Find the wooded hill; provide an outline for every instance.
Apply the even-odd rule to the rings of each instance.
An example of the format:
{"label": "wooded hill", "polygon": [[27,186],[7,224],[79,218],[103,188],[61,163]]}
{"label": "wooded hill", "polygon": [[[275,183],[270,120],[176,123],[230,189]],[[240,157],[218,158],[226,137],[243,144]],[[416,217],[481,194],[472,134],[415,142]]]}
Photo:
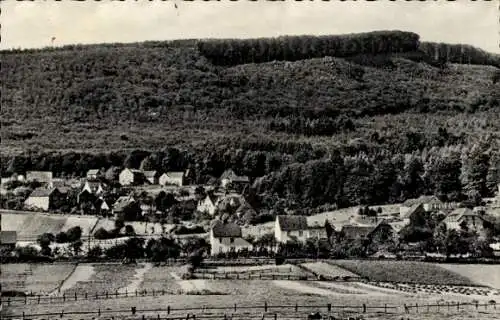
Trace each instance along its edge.
{"label": "wooded hill", "polygon": [[[289,36],[270,39],[149,42],[129,44],[80,45],[44,49],[2,51],[2,175],[22,164],[23,169],[53,169],[58,174],[77,174],[96,166],[122,165],[132,150],[143,150],[137,164],[150,153],[164,149],[154,162],[161,170],[190,165],[199,167],[200,179],[220,174],[227,166],[254,177],[265,176],[258,187],[263,194],[268,191],[279,197],[297,197],[296,201],[317,205],[330,201],[333,195],[345,199],[343,182],[336,178],[336,186],[319,199],[289,185],[282,187],[272,179],[284,179],[288,166],[308,166],[316,173],[312,161],[331,161],[333,153],[338,155],[334,162],[343,166],[336,172],[348,180],[360,181],[347,165],[363,161],[362,175],[372,181],[379,162],[388,161],[387,167],[399,163],[402,171],[409,158],[418,158],[423,167],[444,158],[458,162],[459,185],[443,187],[442,194],[461,193],[466,179],[462,171],[469,151],[488,154],[486,166],[490,171],[488,188],[481,186],[481,194],[491,194],[498,179],[492,172],[498,169],[500,118],[499,56],[469,46],[419,42],[419,35],[398,31],[379,31],[369,33],[338,36]],[[358,187],[371,189],[350,194],[344,203],[393,201],[407,195],[397,190],[390,200],[388,194],[373,196],[374,189],[366,183]],[[435,193],[434,183],[409,193]],[[170,151],[183,155],[181,160],[163,159]],[[404,173],[395,169],[395,182]],[[62,168],[61,163],[71,164]]]}

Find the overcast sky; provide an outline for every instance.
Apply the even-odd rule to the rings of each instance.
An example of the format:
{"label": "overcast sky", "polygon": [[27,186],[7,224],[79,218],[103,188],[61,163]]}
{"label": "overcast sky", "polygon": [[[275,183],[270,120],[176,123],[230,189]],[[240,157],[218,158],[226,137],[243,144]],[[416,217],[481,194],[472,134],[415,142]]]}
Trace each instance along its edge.
{"label": "overcast sky", "polygon": [[1,2],[2,16],[0,48],[24,48],[43,47],[51,44],[51,38],[55,37],[54,45],[83,43],[130,42],[190,38],[225,37],[236,38],[304,34],[337,34],[387,29],[394,29],[417,32],[423,41],[433,41],[470,44],[492,52],[500,53],[499,44],[498,1],[480,1],[460,0],[455,2],[433,1],[420,2],[416,1],[408,2],[401,0],[390,2],[383,0],[375,2],[358,1],[332,2],[312,1],[297,2],[289,0],[283,2],[247,1],[230,2],[226,0],[218,2],[185,2],[174,0],[163,2],[132,1],[118,2],[107,0],[100,2],[89,1],[81,2],[66,1],[62,2],[49,1],[21,2],[10,0]]}

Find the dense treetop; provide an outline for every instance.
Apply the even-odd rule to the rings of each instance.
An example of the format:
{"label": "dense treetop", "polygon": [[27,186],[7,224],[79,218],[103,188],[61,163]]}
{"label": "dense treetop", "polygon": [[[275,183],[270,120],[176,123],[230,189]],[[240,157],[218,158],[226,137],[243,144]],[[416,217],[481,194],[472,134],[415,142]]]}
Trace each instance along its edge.
{"label": "dense treetop", "polygon": [[[90,167],[121,166],[131,161],[137,166],[150,153],[155,154],[155,166],[160,169],[198,167],[201,180],[217,175],[230,166],[260,180],[254,185],[258,192],[295,201],[302,205],[314,206],[333,201],[343,204],[392,201],[424,193],[437,193],[449,196],[491,194],[499,177],[500,88],[499,75],[500,57],[469,46],[420,42],[417,34],[398,31],[380,31],[353,35],[280,37],[272,39],[224,40],[193,40],[81,46],[77,45],[37,50],[0,51],[2,62],[2,174],[16,167],[54,169],[57,174],[81,174]],[[286,181],[301,176],[293,186]],[[327,179],[320,184],[312,183],[318,179]],[[131,150],[144,150],[134,154]]]}

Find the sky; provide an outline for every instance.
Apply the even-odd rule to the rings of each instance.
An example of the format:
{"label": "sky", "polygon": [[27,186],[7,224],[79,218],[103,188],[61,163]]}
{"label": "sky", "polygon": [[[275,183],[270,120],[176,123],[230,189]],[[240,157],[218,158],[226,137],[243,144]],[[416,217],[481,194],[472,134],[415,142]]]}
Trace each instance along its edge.
{"label": "sky", "polygon": [[1,49],[16,48],[36,48],[54,45],[129,42],[194,38],[239,38],[270,37],[282,35],[316,35],[352,33],[379,30],[399,30],[417,32],[421,37],[421,41],[430,41],[469,44],[491,52],[500,53],[499,1],[482,1],[460,0],[454,2],[436,1],[416,1],[408,2],[401,0],[391,2],[384,0],[374,2],[358,1],[286,1],[270,2],[262,0],[255,2],[243,0],[232,2],[226,0],[205,2],[199,1],[187,2],[178,0],[149,2],[143,0],[135,2],[130,0],[123,2],[107,0],[98,2],[89,0],[82,2],[65,1],[61,2],[51,1],[20,2],[9,0],[1,2]]}

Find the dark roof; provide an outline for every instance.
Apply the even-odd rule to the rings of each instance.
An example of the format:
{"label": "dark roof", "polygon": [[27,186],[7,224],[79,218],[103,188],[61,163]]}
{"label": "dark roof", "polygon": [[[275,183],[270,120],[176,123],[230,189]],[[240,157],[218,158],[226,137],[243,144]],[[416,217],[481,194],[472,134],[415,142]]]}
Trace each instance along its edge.
{"label": "dark roof", "polygon": [[419,211],[420,210],[424,210],[423,205],[422,203],[415,203],[417,204],[413,204],[408,211],[404,214],[404,218],[410,218],[414,213]]}
{"label": "dark roof", "polygon": [[485,220],[478,213],[468,208],[458,208],[453,211],[447,216],[445,217],[444,222],[458,222],[464,217],[473,217],[481,220]]}
{"label": "dark roof", "polygon": [[404,205],[407,206],[412,206],[416,204],[440,204],[444,203],[435,196],[421,196],[421,197],[414,199],[409,199],[404,202]]}
{"label": "dark roof", "polygon": [[15,231],[0,231],[0,244],[16,244],[17,238],[17,232]]}
{"label": "dark roof", "polygon": [[341,231],[344,235],[344,237],[348,239],[363,238],[370,236],[368,235],[376,228],[373,226],[362,226],[347,225],[343,226]]}
{"label": "dark roof", "polygon": [[36,188],[30,195],[30,197],[46,197],[50,196],[53,192],[57,190],[57,188],[45,189],[47,188]]}
{"label": "dark roof", "polygon": [[289,231],[304,230],[308,229],[307,220],[306,216],[291,216],[279,215],[277,217],[281,230],[285,231]]}
{"label": "dark roof", "polygon": [[213,236],[217,238],[229,237],[238,238],[236,237],[241,237],[242,235],[241,227],[234,223],[223,223],[223,222],[219,220],[215,220],[212,224],[211,228],[213,233]]}

